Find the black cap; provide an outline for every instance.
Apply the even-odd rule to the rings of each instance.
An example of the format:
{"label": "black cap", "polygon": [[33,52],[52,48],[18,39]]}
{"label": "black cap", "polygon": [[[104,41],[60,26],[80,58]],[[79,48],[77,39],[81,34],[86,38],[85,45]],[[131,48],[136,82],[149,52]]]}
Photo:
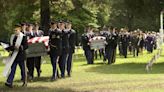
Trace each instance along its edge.
{"label": "black cap", "polygon": [[15,24],[14,27],[21,27],[21,24]]}
{"label": "black cap", "polygon": [[29,23],[25,24],[28,26],[33,26],[33,24]]}
{"label": "black cap", "polygon": [[27,25],[25,22],[23,22],[22,21],[21,26]]}
{"label": "black cap", "polygon": [[34,26],[39,26],[39,24],[40,23],[36,22],[35,21]]}
{"label": "black cap", "polygon": [[58,22],[56,19],[55,21],[51,21],[50,24],[51,25],[59,23]]}
{"label": "black cap", "polygon": [[73,21],[67,20],[66,19],[66,23],[71,24],[72,22]]}
{"label": "black cap", "polygon": [[65,21],[61,20],[59,20],[58,23],[65,23]]}

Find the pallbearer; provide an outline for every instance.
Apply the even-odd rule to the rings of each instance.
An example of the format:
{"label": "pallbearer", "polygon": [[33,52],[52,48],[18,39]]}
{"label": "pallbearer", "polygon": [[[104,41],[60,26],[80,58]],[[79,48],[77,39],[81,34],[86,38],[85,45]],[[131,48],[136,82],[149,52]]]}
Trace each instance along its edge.
{"label": "pallbearer", "polygon": [[[34,71],[34,57],[29,57],[31,58],[27,58],[27,64],[28,72],[28,76],[29,80],[33,80],[34,76],[33,73],[34,75],[33,69]],[[33,29],[33,24],[28,23],[27,26],[27,32],[26,33],[27,39],[31,39],[31,38],[35,37],[35,35]]]}
{"label": "pallbearer", "polygon": [[85,31],[85,32],[86,33],[82,34],[81,39],[82,44],[85,56],[86,56],[87,64],[93,64],[94,62],[93,61],[94,57],[93,53],[94,55],[94,50],[91,50],[90,45],[90,41],[89,41],[92,37],[93,39],[94,33],[93,34],[92,30],[89,26]]}
{"label": "pallbearer", "polygon": [[[37,57],[35,57],[34,60],[34,65],[37,71],[38,78],[39,76],[40,78],[41,68],[41,56]],[[42,37],[44,34],[42,30],[39,30],[39,26],[38,23],[35,23],[34,27],[34,31],[35,37]]]}
{"label": "pallbearer", "polygon": [[111,64],[115,62],[116,54],[117,40],[118,37],[116,33],[114,28],[112,27],[110,27],[110,33],[108,33],[108,36],[106,38],[106,42],[107,42],[105,50],[106,56],[106,57],[108,60],[108,64]]}
{"label": "pallbearer", "polygon": [[[22,86],[25,86],[25,79],[26,75],[25,70],[25,62],[24,64],[25,56],[25,51],[28,47],[26,35],[25,37],[23,33],[21,33],[21,25],[17,24],[19,25],[15,25],[14,32],[15,30],[15,34],[11,36],[10,43],[10,47],[7,48],[7,50],[12,52],[11,57],[12,59],[13,58],[14,61],[13,62],[11,68],[11,71],[9,75],[5,84],[7,86],[11,88],[12,88],[13,82],[13,81],[15,74],[17,66],[18,63],[22,72],[22,76],[23,84]],[[13,60],[11,59],[10,61],[11,62],[12,62],[11,60]]]}
{"label": "pallbearer", "polygon": [[21,23],[21,32],[24,34],[26,34],[27,30],[27,24],[25,23]]}
{"label": "pallbearer", "polygon": [[50,25],[51,27],[49,32],[50,32],[49,36],[49,40],[50,52],[51,63],[53,68],[53,73],[51,79],[53,81],[57,79],[57,63],[59,62],[57,62],[60,56],[61,56],[62,50],[62,31],[58,30],[57,29],[57,22],[53,22],[53,20]]}
{"label": "pallbearer", "polygon": [[67,61],[67,71],[69,78],[71,76],[72,62],[72,58],[73,54],[75,51],[75,45],[76,39],[75,41],[76,37],[76,33],[75,30],[72,29],[72,25],[70,21],[67,21],[66,26],[66,30],[70,31],[69,32],[69,51]]}

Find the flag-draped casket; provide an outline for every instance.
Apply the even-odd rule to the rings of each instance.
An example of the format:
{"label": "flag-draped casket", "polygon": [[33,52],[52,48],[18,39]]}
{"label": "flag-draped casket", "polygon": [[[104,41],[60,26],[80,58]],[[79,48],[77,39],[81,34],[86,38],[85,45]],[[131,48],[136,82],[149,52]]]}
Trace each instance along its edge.
{"label": "flag-draped casket", "polygon": [[105,48],[105,42],[106,38],[102,36],[96,36],[94,37],[89,40],[91,49],[101,49]]}
{"label": "flag-draped casket", "polygon": [[48,48],[49,36],[44,36],[42,37],[35,37],[31,39],[28,40],[28,44],[29,46],[26,52],[27,52],[27,57],[34,57],[47,55]]}

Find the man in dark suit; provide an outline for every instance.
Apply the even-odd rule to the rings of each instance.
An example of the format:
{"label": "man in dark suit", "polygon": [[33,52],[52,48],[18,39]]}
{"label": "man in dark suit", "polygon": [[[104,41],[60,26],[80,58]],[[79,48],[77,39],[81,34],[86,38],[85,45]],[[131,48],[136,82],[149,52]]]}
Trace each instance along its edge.
{"label": "man in dark suit", "polygon": [[68,21],[66,24],[66,30],[70,31],[69,32],[69,51],[67,61],[67,71],[69,78],[71,76],[72,62],[72,58],[73,54],[75,51],[75,46],[76,38],[76,34],[75,30],[72,29],[72,25],[71,22]]}
{"label": "man in dark suit", "polygon": [[11,40],[10,45],[8,48],[5,49],[12,52],[11,57],[14,53],[15,55],[15,52],[18,52],[15,58],[11,67],[11,71],[9,75],[5,84],[7,86],[11,88],[12,88],[13,81],[16,70],[17,65],[18,63],[22,72],[22,76],[23,84],[22,86],[25,86],[26,79],[25,66],[25,62],[24,62],[26,57],[25,56],[25,51],[28,47],[27,40],[26,36],[23,35],[23,33],[21,33],[21,25],[15,25],[15,30],[14,28],[15,34],[11,37],[10,42]]}

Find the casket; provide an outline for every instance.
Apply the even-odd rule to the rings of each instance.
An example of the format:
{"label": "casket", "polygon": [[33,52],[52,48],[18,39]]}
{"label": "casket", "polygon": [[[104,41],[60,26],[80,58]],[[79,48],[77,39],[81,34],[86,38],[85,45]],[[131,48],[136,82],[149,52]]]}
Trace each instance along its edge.
{"label": "casket", "polygon": [[28,49],[26,51],[27,55],[25,56],[30,57],[35,57],[47,55],[48,47],[49,37],[47,36],[43,36],[45,37],[35,37],[31,39],[28,40]]}
{"label": "casket", "polygon": [[90,46],[92,50],[95,49],[104,49],[105,47],[105,42],[106,38],[102,36],[96,36],[94,37],[89,40],[90,42]]}

